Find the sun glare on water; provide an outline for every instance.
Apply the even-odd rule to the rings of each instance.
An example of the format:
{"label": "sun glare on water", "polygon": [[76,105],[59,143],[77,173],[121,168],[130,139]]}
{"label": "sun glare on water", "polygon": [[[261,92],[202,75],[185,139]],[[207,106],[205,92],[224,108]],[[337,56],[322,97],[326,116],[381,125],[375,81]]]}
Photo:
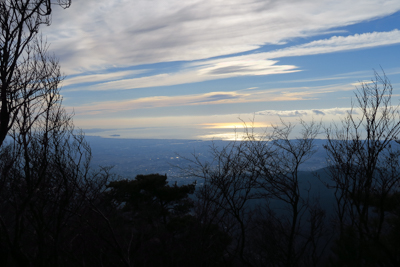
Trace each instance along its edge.
{"label": "sun glare on water", "polygon": [[[213,139],[229,141],[234,141],[232,140],[240,141],[245,140],[244,134],[244,130],[246,129],[260,130],[264,129],[268,127],[268,125],[264,123],[257,123],[255,122],[251,123],[213,123],[201,124],[202,129],[212,129],[216,132],[198,136],[198,138],[208,140]],[[257,132],[253,134],[258,135]]]}
{"label": "sun glare on water", "polygon": [[268,125],[264,123],[254,122],[250,123],[210,123],[202,124],[200,125],[204,128],[215,129],[242,129],[246,127],[249,128],[253,128],[251,127],[258,128],[264,128],[268,127]]}

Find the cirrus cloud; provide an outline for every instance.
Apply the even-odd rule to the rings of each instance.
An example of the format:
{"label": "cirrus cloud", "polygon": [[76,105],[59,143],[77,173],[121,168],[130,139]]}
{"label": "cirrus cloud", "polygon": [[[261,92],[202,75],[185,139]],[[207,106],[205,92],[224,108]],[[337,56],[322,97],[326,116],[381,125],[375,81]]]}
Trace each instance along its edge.
{"label": "cirrus cloud", "polygon": [[298,110],[282,110],[284,111],[276,110],[267,110],[261,111],[254,113],[257,115],[277,116],[284,117],[297,117],[308,116],[312,116],[316,115],[317,116],[322,115],[320,116],[333,115],[344,115],[351,111],[354,114],[358,114],[356,109],[346,108],[339,108],[335,107],[337,108],[324,109],[320,109]]}
{"label": "cirrus cloud", "polygon": [[[164,73],[136,78],[124,79],[125,71],[120,74],[121,79],[113,81],[109,81],[83,88],[77,88],[74,90],[93,90],[97,91],[106,90],[121,90],[160,86],[166,86],[189,83],[248,75],[265,75],[289,73],[301,71],[296,65],[280,65],[278,60],[271,60],[274,58],[311,55],[359,49],[400,43],[400,31],[396,29],[389,32],[376,32],[343,36],[334,36],[328,39],[320,40],[296,46],[264,53],[256,53],[247,55],[217,59],[205,60],[185,64],[180,71],[173,73]],[[88,80],[98,79],[98,81],[109,79],[107,75],[103,76],[89,75]],[[85,76],[68,80],[68,84],[77,83],[85,79]],[[137,74],[145,72],[147,70],[137,70],[133,72]],[[113,77],[119,74],[118,73],[112,74],[107,74]]]}
{"label": "cirrus cloud", "polygon": [[[64,10],[55,9],[52,27],[42,28],[52,44],[51,48],[59,57],[64,70],[68,74],[136,65],[175,61],[190,61],[245,52],[259,48],[266,44],[283,44],[294,38],[316,36],[328,32],[333,29],[389,15],[400,10],[400,2],[393,0],[361,0],[345,1],[321,0],[317,1],[303,0],[233,0],[228,3],[224,0],[189,0],[185,1],[175,0],[166,1],[160,0],[140,0],[136,1],[120,0],[74,1],[70,9]],[[322,47],[317,42],[311,45]],[[312,47],[302,47],[302,49],[309,49]]]}

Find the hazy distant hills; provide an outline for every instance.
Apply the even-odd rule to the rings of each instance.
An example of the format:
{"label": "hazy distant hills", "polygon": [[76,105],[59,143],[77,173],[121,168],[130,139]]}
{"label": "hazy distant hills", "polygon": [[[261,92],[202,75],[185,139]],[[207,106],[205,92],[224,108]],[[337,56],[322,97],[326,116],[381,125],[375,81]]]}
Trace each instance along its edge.
{"label": "hazy distant hills", "polygon": [[[176,181],[181,184],[191,182],[192,178],[184,177],[180,170],[177,166],[184,167],[188,165],[188,161],[183,157],[193,158],[192,154],[195,153],[203,160],[210,160],[209,148],[213,143],[220,148],[226,145],[230,142],[217,140],[215,141],[157,139],[124,139],[104,138],[92,136],[86,136],[87,141],[89,142],[92,149],[93,157],[92,163],[93,167],[114,165],[113,172],[118,174],[126,178],[133,178],[139,174],[147,174],[154,173],[167,174],[169,180]],[[326,167],[326,155],[322,145],[327,141],[323,140],[316,140],[316,153],[305,163],[301,167],[301,171],[314,171]]]}
{"label": "hazy distant hills", "polygon": [[[196,153],[203,161],[207,160],[211,160],[209,151],[210,147],[213,143],[218,147],[222,147],[227,145],[229,141],[172,140],[168,139],[163,140],[157,139],[118,139],[87,136],[87,140],[91,145],[93,156],[92,167],[101,166],[107,166],[114,165],[113,173],[119,174],[124,178],[132,179],[139,174],[147,174],[154,173],[167,174],[168,180],[175,181],[179,184],[185,184],[193,182],[196,179],[192,177],[185,177],[177,166],[185,168],[189,163],[184,157],[193,157],[192,154]],[[327,140],[315,140],[315,145],[316,153],[306,162],[302,166],[299,175],[299,184],[301,193],[303,197],[308,195],[312,199],[318,199],[318,203],[326,210],[329,216],[333,210],[334,197],[332,189],[328,189],[324,183],[329,183],[329,177],[326,168],[326,153],[322,146]],[[271,200],[270,204],[276,208],[280,209],[285,207],[283,203],[275,200]],[[203,181],[198,181],[200,186]],[[255,205],[259,201],[253,201]]]}

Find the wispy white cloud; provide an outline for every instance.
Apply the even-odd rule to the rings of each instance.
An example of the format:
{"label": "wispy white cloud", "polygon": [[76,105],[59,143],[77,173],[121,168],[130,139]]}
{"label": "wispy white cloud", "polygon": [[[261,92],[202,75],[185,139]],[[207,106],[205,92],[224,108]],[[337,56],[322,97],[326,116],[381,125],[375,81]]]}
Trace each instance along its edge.
{"label": "wispy white cloud", "polygon": [[148,70],[130,70],[128,71],[123,71],[106,73],[92,74],[76,76],[71,78],[67,77],[67,79],[63,81],[63,85],[65,86],[69,86],[69,85],[86,83],[95,82],[101,82],[108,81],[117,80],[128,77],[129,76],[134,76],[145,72]]}
{"label": "wispy white cloud", "polygon": [[304,44],[285,48],[269,52],[248,54],[240,56],[201,61],[190,63],[191,66],[210,66],[204,70],[218,68],[218,66],[239,66],[242,64],[246,64],[255,68],[262,63],[270,61],[275,62],[270,59],[286,57],[311,55],[359,49],[400,43],[400,31],[396,29],[389,32],[376,32],[343,36],[334,36],[327,39],[319,40]]}
{"label": "wispy white cloud", "polygon": [[310,114],[309,113],[309,111],[301,110],[288,110],[284,111],[270,110],[266,110],[264,111],[256,112],[256,115],[267,115],[272,116],[270,115],[275,115],[283,117],[298,117],[306,115]]}
{"label": "wispy white cloud", "polygon": [[[205,60],[186,64],[182,71],[174,73],[165,73],[137,78],[123,79],[103,83],[84,88],[78,88],[75,90],[120,90],[149,87],[162,86],[166,86],[189,83],[248,75],[266,75],[288,73],[300,71],[295,65],[279,65],[279,61],[270,59],[276,58],[294,56],[301,56],[350,50],[400,43],[400,30],[394,30],[389,32],[376,32],[344,36],[335,36],[328,39],[320,40],[301,45],[264,53],[259,53],[233,57],[228,57],[219,59]],[[325,79],[341,79],[341,77],[330,77]],[[93,80],[97,76],[90,76],[87,80]],[[125,75],[121,73],[121,77]]]}
{"label": "wispy white cloud", "polygon": [[[317,116],[338,115],[344,115],[351,111],[351,108],[332,108],[328,109],[319,109],[297,110],[267,110],[261,111],[254,113],[257,115],[277,116],[284,117],[292,117],[313,116]],[[352,110],[353,114],[357,114],[356,108]]]}
{"label": "wispy white cloud", "polygon": [[115,112],[127,110],[141,109],[174,106],[200,105],[203,104],[214,104],[231,103],[247,96],[244,94],[239,94],[235,92],[213,92],[213,93],[173,96],[164,96],[146,97],[122,101],[106,101],[73,108],[76,114],[100,114],[106,112]]}
{"label": "wispy white cloud", "polygon": [[328,39],[318,40],[305,44],[282,49],[262,54],[262,57],[271,58],[278,58],[296,56],[312,55],[319,54],[337,52],[341,51],[352,50],[375,47],[379,46],[396,44],[400,43],[400,31],[396,29],[389,32],[377,32],[358,34],[346,36],[334,36]]}
{"label": "wispy white cloud", "polygon": [[[225,0],[189,0],[185,1],[175,0],[140,0],[136,1],[122,0],[73,0],[72,8],[65,10],[55,9],[52,27],[43,28],[51,44],[51,48],[60,58],[61,65],[67,74],[78,73],[89,70],[102,70],[110,68],[171,61],[190,61],[249,51],[267,44],[282,44],[294,38],[314,36],[328,32],[332,29],[388,15],[400,10],[400,2],[396,0],[364,0],[342,1],[322,0],[317,1],[303,0],[231,0],[228,5]],[[321,53],[332,48],[335,42],[341,42],[341,36],[329,44],[325,41],[298,47],[294,50],[284,50],[285,55],[292,54],[316,52]],[[275,57],[282,56],[283,51],[277,52]],[[364,36],[366,41],[369,36]]]}
{"label": "wispy white cloud", "polygon": [[97,91],[110,90],[121,90],[150,87],[165,86],[198,82],[226,78],[248,75],[263,75],[289,73],[298,71],[294,65],[283,65],[275,64],[279,61],[265,60],[258,60],[256,61],[240,61],[225,62],[213,64],[214,63],[206,64],[205,62],[203,66],[194,68],[190,66],[183,70],[175,73],[165,73],[137,78],[115,80],[81,88],[80,87],[74,89],[78,91],[85,90],[93,90]]}
{"label": "wispy white cloud", "polygon": [[166,107],[224,104],[260,102],[289,101],[296,101],[317,99],[320,94],[324,94],[341,91],[347,91],[355,88],[349,84],[336,84],[336,85],[309,87],[301,87],[270,89],[258,89],[246,90],[248,89],[226,92],[213,92],[201,94],[193,94],[169,96],[165,95],[161,96],[144,97],[119,101],[104,101],[73,107],[74,111],[76,115],[101,114],[108,114],[111,112],[118,112],[131,110]]}

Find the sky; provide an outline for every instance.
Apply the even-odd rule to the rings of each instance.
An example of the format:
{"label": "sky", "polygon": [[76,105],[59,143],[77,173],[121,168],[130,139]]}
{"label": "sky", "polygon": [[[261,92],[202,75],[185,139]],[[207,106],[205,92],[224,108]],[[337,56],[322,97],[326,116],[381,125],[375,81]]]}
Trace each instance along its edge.
{"label": "sky", "polygon": [[399,103],[400,76],[400,1],[392,0],[184,0],[73,0],[70,9],[53,8],[52,25],[41,29],[50,46],[49,51],[58,58],[65,77],[61,90],[64,105],[69,112],[74,112],[74,124],[88,135],[117,138],[198,139],[230,139],[246,124],[262,130],[280,123],[281,119],[288,123],[298,123],[300,119],[307,121],[321,121],[325,126],[341,118],[351,106],[356,88],[374,78],[374,70],[381,74],[385,72],[394,87],[393,102]]}

